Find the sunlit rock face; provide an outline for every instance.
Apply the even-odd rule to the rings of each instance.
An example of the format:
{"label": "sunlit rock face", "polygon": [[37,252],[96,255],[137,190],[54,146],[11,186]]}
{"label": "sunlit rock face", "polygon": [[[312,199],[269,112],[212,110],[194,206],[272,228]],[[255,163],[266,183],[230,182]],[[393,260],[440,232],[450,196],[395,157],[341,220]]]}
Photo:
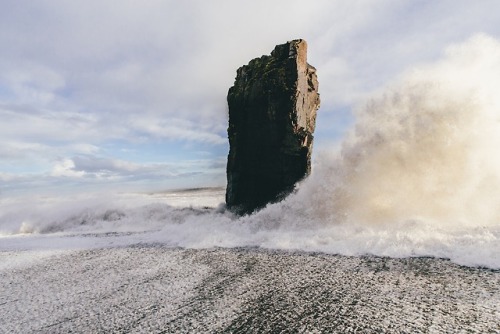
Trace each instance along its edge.
{"label": "sunlit rock face", "polygon": [[310,173],[312,147],[316,116],[320,102],[316,69],[307,63],[307,43],[300,38],[275,47],[270,56],[266,55],[252,60],[246,65],[239,68],[234,85],[228,91],[229,121],[228,134],[230,146],[230,151],[228,156],[226,202],[229,209],[236,213],[243,214],[250,213],[270,203],[279,201],[293,190],[295,183]]}

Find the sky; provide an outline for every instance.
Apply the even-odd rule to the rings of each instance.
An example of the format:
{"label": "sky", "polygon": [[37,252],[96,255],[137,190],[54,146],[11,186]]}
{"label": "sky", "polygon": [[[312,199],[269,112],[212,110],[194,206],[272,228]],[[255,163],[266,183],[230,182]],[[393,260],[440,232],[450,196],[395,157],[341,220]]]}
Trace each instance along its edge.
{"label": "sky", "polygon": [[271,52],[276,44],[303,37],[308,43],[308,62],[317,68],[321,101],[315,136],[314,158],[335,147],[354,123],[352,112],[372,94],[414,67],[440,59],[449,45],[460,43],[480,32],[500,39],[500,1],[379,0],[375,1],[218,0],[208,1],[45,0],[41,1],[0,0],[0,197],[102,190],[131,191],[159,191],[179,188],[225,186],[225,169],[228,150],[226,96],[235,79],[236,69],[252,59]]}

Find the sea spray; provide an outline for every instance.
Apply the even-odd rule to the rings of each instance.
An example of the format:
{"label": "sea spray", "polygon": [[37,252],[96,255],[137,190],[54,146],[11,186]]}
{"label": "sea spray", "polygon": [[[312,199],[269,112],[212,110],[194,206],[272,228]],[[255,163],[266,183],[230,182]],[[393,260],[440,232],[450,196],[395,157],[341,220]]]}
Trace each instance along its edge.
{"label": "sea spray", "polygon": [[477,35],[464,43],[448,47],[445,58],[433,64],[421,66],[405,73],[388,88],[376,95],[355,111],[355,125],[337,152],[324,152],[319,158],[311,177],[300,184],[298,191],[284,201],[246,218],[262,230],[272,227],[279,231],[261,243],[267,246],[325,251],[350,255],[371,254],[400,257],[409,256],[433,256],[449,258],[457,263],[500,267],[500,158],[500,45],[499,41],[484,35]]}
{"label": "sea spray", "polygon": [[342,146],[342,150],[328,162],[319,164],[311,177],[302,185],[298,193],[283,204],[316,219],[323,224],[340,223],[387,224],[421,220],[444,226],[448,224],[465,224],[475,226],[498,224],[500,220],[500,100],[500,43],[494,39],[481,35],[473,38],[465,44],[449,48],[446,58],[438,63],[413,70],[405,75],[385,93],[373,98],[355,113],[356,119],[354,128]]}

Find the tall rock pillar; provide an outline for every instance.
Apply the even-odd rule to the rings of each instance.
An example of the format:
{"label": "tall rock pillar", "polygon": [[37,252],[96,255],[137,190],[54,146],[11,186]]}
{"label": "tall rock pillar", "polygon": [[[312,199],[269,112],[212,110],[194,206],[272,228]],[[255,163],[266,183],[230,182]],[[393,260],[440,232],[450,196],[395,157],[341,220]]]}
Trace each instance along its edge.
{"label": "tall rock pillar", "polygon": [[316,113],[320,103],[316,73],[316,69],[307,63],[307,43],[303,40],[295,40],[276,46],[271,55],[253,59],[246,65],[239,68],[234,85],[228,91],[229,121],[228,134],[230,146],[227,167],[227,178],[226,203],[229,210],[241,214],[249,213],[264,206],[269,203],[279,201],[293,190],[294,184],[310,173],[313,133],[315,126]]}

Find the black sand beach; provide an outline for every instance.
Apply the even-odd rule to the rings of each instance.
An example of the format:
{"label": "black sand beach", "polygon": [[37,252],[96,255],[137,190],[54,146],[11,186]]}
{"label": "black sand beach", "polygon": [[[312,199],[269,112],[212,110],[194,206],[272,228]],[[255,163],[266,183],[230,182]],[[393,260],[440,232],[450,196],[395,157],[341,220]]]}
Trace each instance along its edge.
{"label": "black sand beach", "polygon": [[[445,260],[429,258],[412,258],[398,259],[375,257],[350,257],[313,253],[272,251],[257,249],[221,249],[199,250],[175,249],[153,245],[61,252],[33,261],[4,266],[0,270],[0,295],[1,333],[278,333],[490,333],[500,332],[500,272],[496,270],[463,267]],[[22,251],[0,253],[0,260],[12,261],[24,255]]]}

